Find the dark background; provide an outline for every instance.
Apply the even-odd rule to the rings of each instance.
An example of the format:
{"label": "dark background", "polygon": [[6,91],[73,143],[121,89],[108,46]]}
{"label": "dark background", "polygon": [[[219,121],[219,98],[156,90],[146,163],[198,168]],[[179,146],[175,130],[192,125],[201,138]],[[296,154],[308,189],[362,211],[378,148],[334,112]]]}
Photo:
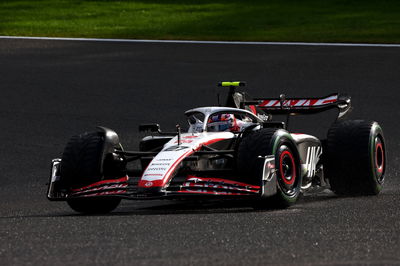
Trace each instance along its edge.
{"label": "dark background", "polygon": [[[170,265],[189,264],[369,264],[400,264],[399,245],[400,226],[399,215],[399,142],[399,114],[400,48],[249,45],[116,43],[30,40],[2,40],[0,42],[0,123],[1,127],[0,172],[0,264],[127,264],[144,265],[157,263]],[[163,201],[126,201],[111,215],[89,216],[76,215],[65,203],[48,202],[45,196],[50,160],[61,155],[69,136],[93,129],[97,125],[104,125],[117,131],[124,146],[129,149],[135,149],[140,136],[137,131],[138,123],[159,122],[164,129],[173,129],[177,122],[183,123],[182,114],[186,109],[216,104],[216,82],[228,80],[244,80],[248,82],[248,92],[255,96],[273,97],[283,93],[289,96],[324,96],[333,92],[351,94],[354,108],[351,117],[379,121],[384,130],[388,149],[388,165],[385,188],[378,197],[340,198],[327,191],[313,196],[305,196],[294,206],[286,210],[256,211],[241,203],[217,203],[202,205]],[[329,126],[331,120],[312,116],[294,121],[292,126],[299,130],[324,136],[322,128]]]}

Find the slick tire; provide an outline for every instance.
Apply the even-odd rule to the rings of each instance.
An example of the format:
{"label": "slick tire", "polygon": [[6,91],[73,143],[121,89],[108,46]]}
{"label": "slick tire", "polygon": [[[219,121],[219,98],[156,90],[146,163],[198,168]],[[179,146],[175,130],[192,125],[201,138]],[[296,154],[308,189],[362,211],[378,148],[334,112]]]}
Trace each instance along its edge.
{"label": "slick tire", "polygon": [[[66,188],[70,189],[79,188],[99,181],[103,179],[104,172],[103,174],[101,167],[103,155],[104,139],[104,134],[100,132],[92,132],[74,136],[70,139],[65,148],[62,157],[60,172],[61,181]],[[116,208],[120,202],[120,198],[105,197],[103,198],[73,198],[67,200],[68,205],[74,210],[83,213],[104,213],[109,212]]]}
{"label": "slick tire", "polygon": [[386,153],[385,141],[382,129],[377,122],[358,120],[349,120],[334,124],[328,132],[327,143],[325,158],[324,171],[329,180],[332,189],[336,194],[353,196],[360,195],[377,195],[382,189],[386,167],[387,158]]}
{"label": "slick tire", "polygon": [[275,155],[276,179],[277,193],[273,196],[266,198],[260,198],[254,202],[254,207],[257,209],[280,208],[285,208],[290,206],[296,202],[300,194],[301,184],[301,179],[299,157],[297,149],[288,132],[281,129],[267,129],[256,131],[251,133],[243,139],[239,146],[238,153],[238,162],[237,160],[238,169],[241,173],[249,181],[261,183],[264,162],[261,157],[268,155]]}
{"label": "slick tire", "polygon": [[104,141],[104,137],[99,132],[91,132],[71,137],[66,146],[63,153],[62,158],[60,171],[60,175],[68,187],[73,188],[79,188],[101,180],[102,179],[101,164]]}

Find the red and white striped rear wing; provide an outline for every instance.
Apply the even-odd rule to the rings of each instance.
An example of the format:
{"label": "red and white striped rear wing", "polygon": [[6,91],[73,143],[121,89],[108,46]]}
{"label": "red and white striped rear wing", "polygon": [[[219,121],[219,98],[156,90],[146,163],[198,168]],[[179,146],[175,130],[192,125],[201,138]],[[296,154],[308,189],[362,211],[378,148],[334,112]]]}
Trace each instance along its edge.
{"label": "red and white striped rear wing", "polygon": [[267,98],[257,98],[252,101],[248,101],[244,102],[244,106],[250,106],[252,105],[260,109],[266,113],[275,114],[306,114],[323,112],[324,111],[335,108],[339,109],[339,118],[346,114],[350,110],[351,106],[351,98],[347,96],[343,96],[336,93],[337,94],[332,94],[322,98],[291,98],[287,99]]}

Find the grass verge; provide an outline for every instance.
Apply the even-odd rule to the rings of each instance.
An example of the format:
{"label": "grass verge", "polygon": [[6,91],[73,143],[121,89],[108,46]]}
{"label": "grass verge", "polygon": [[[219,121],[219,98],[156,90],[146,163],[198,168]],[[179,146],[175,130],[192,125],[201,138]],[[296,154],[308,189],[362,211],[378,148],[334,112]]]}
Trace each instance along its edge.
{"label": "grass verge", "polygon": [[34,0],[0,1],[0,35],[23,36],[89,37],[104,38],[167,39],[220,40],[263,41],[343,42],[388,43],[400,43],[400,3],[396,0],[365,0],[361,1],[351,0],[304,0],[300,1],[294,0],[191,0],[137,0],[133,1],[89,0],[84,1],[64,0]]}

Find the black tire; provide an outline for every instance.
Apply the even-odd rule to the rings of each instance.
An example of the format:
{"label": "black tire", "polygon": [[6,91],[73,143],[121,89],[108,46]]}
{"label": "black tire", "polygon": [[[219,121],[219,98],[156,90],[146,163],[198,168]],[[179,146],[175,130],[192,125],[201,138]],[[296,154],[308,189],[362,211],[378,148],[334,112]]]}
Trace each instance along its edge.
{"label": "black tire", "polygon": [[[72,137],[67,144],[63,152],[60,170],[60,175],[62,184],[68,190],[85,186],[94,183],[103,179],[102,165],[103,151],[105,139],[103,133],[99,132],[92,132],[90,133],[86,133]],[[121,200],[120,198],[110,197],[106,197],[102,198],[72,198],[67,200],[68,205],[75,211],[83,213],[106,213],[111,211],[116,208]]]}
{"label": "black tire", "polygon": [[64,150],[62,157],[60,172],[60,176],[62,177],[62,181],[70,188],[79,188],[96,182],[102,179],[101,164],[104,141],[104,136],[99,132],[91,132],[71,137]]}
{"label": "black tire", "polygon": [[337,195],[348,195],[352,196],[359,195],[377,195],[382,189],[386,167],[386,156],[385,141],[382,129],[377,122],[370,122],[362,120],[349,120],[334,124],[329,130],[327,140],[327,145],[325,155],[324,171],[330,182],[331,188]]}
{"label": "black tire", "polygon": [[275,155],[277,193],[274,196],[257,200],[254,207],[258,209],[271,208],[285,208],[290,206],[296,202],[300,194],[301,184],[301,179],[299,157],[297,149],[288,132],[281,129],[270,129],[268,128],[253,132],[246,136],[239,145],[237,161],[238,169],[242,175],[246,177],[248,181],[261,183],[263,168],[263,160],[258,156]]}

